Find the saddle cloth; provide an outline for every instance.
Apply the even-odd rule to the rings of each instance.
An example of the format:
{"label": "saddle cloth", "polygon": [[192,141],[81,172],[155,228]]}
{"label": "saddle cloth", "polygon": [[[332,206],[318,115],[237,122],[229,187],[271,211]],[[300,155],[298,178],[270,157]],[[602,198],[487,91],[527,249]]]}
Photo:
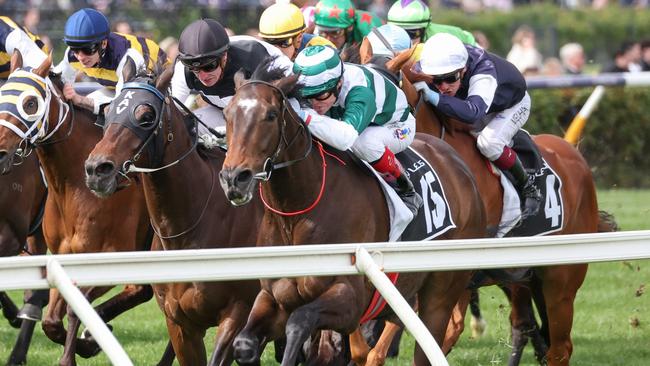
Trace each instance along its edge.
{"label": "saddle cloth", "polygon": [[390,215],[391,225],[389,235],[389,241],[418,241],[432,239],[456,227],[452,218],[448,202],[438,175],[427,161],[421,155],[411,148],[395,155],[405,169],[416,190],[422,196],[424,203],[415,218],[394,190],[368,163],[363,162],[377,178],[385,194]]}

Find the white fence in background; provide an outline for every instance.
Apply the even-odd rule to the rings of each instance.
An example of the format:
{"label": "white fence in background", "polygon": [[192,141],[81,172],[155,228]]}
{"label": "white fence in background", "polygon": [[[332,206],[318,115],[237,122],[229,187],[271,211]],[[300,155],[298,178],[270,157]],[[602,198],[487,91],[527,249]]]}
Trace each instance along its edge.
{"label": "white fence in background", "polygon": [[440,350],[412,310],[398,294],[382,272],[409,272],[553,265],[641,259],[650,259],[650,230],[610,233],[514,238],[460,240],[442,240],[421,242],[378,243],[267,247],[253,248],[79,254],[0,258],[0,290],[58,288],[115,365],[131,365],[129,358],[83,296],[74,286],[89,286],[245,279],[346,274],[364,274],[369,277],[423,347],[433,365],[448,365]]}

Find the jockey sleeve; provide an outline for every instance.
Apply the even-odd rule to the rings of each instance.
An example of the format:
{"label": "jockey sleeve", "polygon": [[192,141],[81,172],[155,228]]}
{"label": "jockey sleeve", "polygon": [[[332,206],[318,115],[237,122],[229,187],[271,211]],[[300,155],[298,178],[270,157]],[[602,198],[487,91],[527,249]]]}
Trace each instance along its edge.
{"label": "jockey sleeve", "polygon": [[339,150],[344,151],[349,149],[353,146],[359,135],[356,129],[351,124],[335,119],[329,117],[325,115],[320,115],[315,111],[311,109],[305,109],[309,123],[308,127],[311,133],[318,138],[329,145]]}
{"label": "jockey sleeve", "polygon": [[0,17],[0,78],[6,79],[9,75],[10,61],[14,50],[18,50],[21,54],[24,66],[29,66],[33,68],[40,66],[47,56],[31,38],[19,27],[6,17]]}

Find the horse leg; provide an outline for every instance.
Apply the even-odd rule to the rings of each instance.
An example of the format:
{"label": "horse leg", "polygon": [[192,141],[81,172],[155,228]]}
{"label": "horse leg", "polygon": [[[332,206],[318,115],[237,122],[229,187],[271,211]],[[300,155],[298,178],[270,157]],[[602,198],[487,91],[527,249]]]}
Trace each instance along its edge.
{"label": "horse leg", "polygon": [[481,314],[480,308],[480,304],[479,295],[478,289],[471,289],[470,292],[470,298],[469,303],[471,316],[470,324],[472,332],[472,337],[476,339],[481,337],[484,333],[487,326],[487,324]]}
{"label": "horse leg", "polygon": [[[101,349],[97,346],[95,342],[82,342],[85,340],[78,340],[77,335],[81,322],[77,315],[73,311],[71,306],[67,305],[68,327],[64,347],[64,352],[59,365],[76,365],[75,355],[76,353],[85,358],[91,357],[97,354]],[[84,288],[81,291],[86,299],[90,303],[100,296],[110,290],[110,287],[90,287]]]}
{"label": "horse leg", "polygon": [[17,338],[16,342],[7,362],[7,366],[20,365],[25,365],[27,356],[33,333],[36,323],[35,321],[24,319],[21,325],[19,334]]}
{"label": "horse leg", "polygon": [[[419,316],[438,344],[439,345],[443,344],[446,330],[450,320],[451,315],[455,306],[466,291],[466,287],[470,280],[471,275],[471,271],[451,271],[449,272],[437,272],[429,274],[418,294]],[[429,361],[420,346],[416,343],[414,358],[414,365],[428,365]]]}
{"label": "horse leg", "polygon": [[169,336],[178,361],[180,366],[205,366],[207,362],[206,351],[203,340],[205,334],[205,330],[186,326],[182,327],[173,320],[166,316],[166,322]]}
{"label": "horse leg", "polygon": [[357,328],[349,337],[350,341],[350,346],[351,358],[353,362],[357,365],[361,366],[365,365],[370,351],[370,347],[366,341],[362,333],[361,328]]}
{"label": "horse leg", "polygon": [[21,319],[17,318],[18,312],[18,308],[7,294],[3,290],[0,293],[0,306],[2,310],[4,317],[8,320],[10,325],[14,328],[19,328],[21,325]]}
{"label": "horse leg", "polygon": [[[280,308],[280,306],[273,297],[271,293],[264,289],[262,289],[257,296],[245,326],[242,330],[235,338],[233,345],[234,350],[233,355],[239,365],[252,365],[259,364],[260,360],[261,352],[264,346],[262,340],[272,340],[282,338],[282,330],[287,318],[286,312]],[[284,342],[276,342],[276,360],[278,350],[277,346]],[[284,344],[285,353],[286,355],[286,344]]]}
{"label": "horse leg", "polygon": [[530,334],[535,333],[538,329],[532,306],[530,290],[525,286],[514,284],[499,286],[503,291],[509,300],[511,307],[510,319],[511,327],[512,351],[509,357],[508,366],[514,366],[519,365],[525,347],[528,342]]}
{"label": "horse leg", "polygon": [[63,323],[63,319],[66,309],[66,304],[64,298],[62,297],[57,289],[50,289],[50,296],[49,305],[45,317],[42,322],[42,328],[47,337],[54,342],[62,345],[65,343],[66,333]]}
{"label": "horse leg", "polygon": [[209,363],[210,366],[223,366],[230,365],[233,360],[233,340],[246,323],[247,318],[250,311],[250,306],[244,302],[238,301],[233,304],[224,315],[218,327],[214,350]]}
{"label": "horse leg", "polygon": [[471,290],[465,290],[454,307],[446,331],[443,343],[441,349],[444,355],[449,353],[457,342],[464,329],[465,316],[471,297]]}
{"label": "horse leg", "polygon": [[378,366],[384,365],[385,363],[388,352],[393,340],[400,333],[402,326],[392,322],[386,321],[385,326],[377,343],[370,351],[367,357],[366,365],[373,366],[377,365]]}
{"label": "horse leg", "polygon": [[287,341],[287,344],[283,358],[282,366],[294,366],[300,350],[304,342],[318,329],[333,329],[338,330],[348,328],[355,322],[355,315],[360,316],[360,314],[355,314],[349,310],[354,309],[357,302],[357,295],[349,284],[339,282],[332,285],[317,298],[313,301],[297,308],[292,312],[287,321],[285,329]]}
{"label": "horse leg", "polygon": [[167,345],[163,354],[160,360],[157,364],[157,366],[172,366],[174,361],[176,357],[176,355],[174,351],[173,346],[171,341],[168,341]]}
{"label": "horse leg", "polygon": [[584,280],[587,270],[587,264],[580,264],[576,265],[570,265],[546,267],[542,276],[543,282],[543,291],[549,323],[549,332],[550,340],[549,349],[547,353],[547,361],[549,366],[563,366],[568,365],[572,352],[571,330],[572,326],[574,309],[573,305],[578,290]]}

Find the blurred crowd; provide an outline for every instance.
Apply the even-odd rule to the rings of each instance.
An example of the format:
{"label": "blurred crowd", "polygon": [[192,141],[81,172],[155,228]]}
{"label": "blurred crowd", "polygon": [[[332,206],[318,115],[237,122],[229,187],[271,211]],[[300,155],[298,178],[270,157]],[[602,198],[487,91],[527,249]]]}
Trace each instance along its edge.
{"label": "blurred crowd", "polygon": [[[525,75],[540,75],[555,76],[565,74],[576,74],[602,72],[625,72],[650,71],[650,39],[624,41],[612,54],[609,62],[598,66],[586,56],[583,48],[578,40],[562,45],[555,54],[544,57],[537,47],[537,36],[534,29],[526,25],[521,25],[514,33],[511,39],[512,47],[505,57],[516,66]],[[40,34],[42,39],[50,49],[54,49],[51,41],[46,34],[39,32],[42,9],[50,9],[54,7],[73,10],[85,6],[91,6],[101,11],[111,7],[137,4],[143,7],[164,8],[172,9],[176,7],[187,6],[188,1],[174,0],[11,0],[0,0],[0,15],[10,14],[34,34]],[[534,3],[530,0],[433,0],[430,4],[435,2],[442,6],[470,9],[495,8],[508,11],[512,6]],[[265,7],[275,2],[274,0],[194,0],[197,5],[214,8],[225,8],[237,3],[239,7],[244,3],[254,7]],[[364,8],[384,19],[393,0],[366,0],[356,2],[360,8]],[[134,34],[151,38],[151,34],[144,29],[136,29],[127,21],[118,19],[111,24],[114,31],[126,34]],[[177,35],[169,35],[158,40],[161,47],[173,59],[178,51]],[[559,0],[559,4],[567,7],[590,6],[604,6],[608,0]],[[481,31],[472,31],[477,43],[485,49],[490,49],[490,42]],[[647,6],[648,0],[619,0],[620,4],[626,6]],[[314,5],[318,1],[312,0],[295,0],[294,3],[300,6]],[[256,37],[259,33],[255,27],[242,32]]]}

